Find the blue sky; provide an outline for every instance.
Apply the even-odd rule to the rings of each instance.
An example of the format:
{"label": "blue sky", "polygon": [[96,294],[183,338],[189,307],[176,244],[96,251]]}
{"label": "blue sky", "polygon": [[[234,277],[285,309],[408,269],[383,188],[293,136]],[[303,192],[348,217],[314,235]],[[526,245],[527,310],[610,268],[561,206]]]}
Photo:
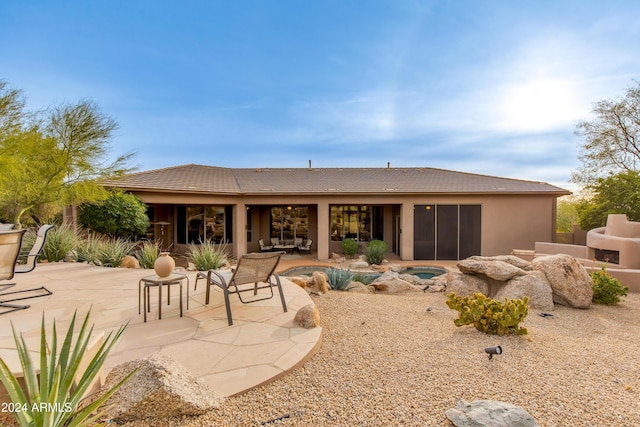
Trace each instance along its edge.
{"label": "blue sky", "polygon": [[89,98],[120,124],[112,142],[114,155],[136,151],[134,163],[142,170],[192,163],[232,167],[306,167],[310,159],[315,167],[396,167],[424,166],[547,182],[570,189],[571,172],[577,168],[580,137],[574,134],[578,120],[589,119],[592,105],[598,100],[618,97],[640,77],[640,1],[531,1],[505,0],[411,1],[287,0],[255,1],[39,1],[5,0],[0,3],[0,78],[25,91],[30,110]]}

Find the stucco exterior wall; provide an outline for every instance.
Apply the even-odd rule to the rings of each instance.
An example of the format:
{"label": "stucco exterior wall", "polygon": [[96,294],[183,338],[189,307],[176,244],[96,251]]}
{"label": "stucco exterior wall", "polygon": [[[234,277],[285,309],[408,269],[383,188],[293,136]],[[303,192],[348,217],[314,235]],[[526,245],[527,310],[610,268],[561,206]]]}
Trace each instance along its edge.
{"label": "stucco exterior wall", "polygon": [[483,200],[482,207],[482,253],[486,256],[509,254],[514,249],[520,249],[531,250],[535,249],[535,242],[553,242],[555,237],[556,219],[556,201],[554,197],[517,195],[518,196],[486,196]]}
{"label": "stucco exterior wall", "polygon": [[[147,204],[160,205],[233,205],[233,251],[236,256],[257,249],[257,240],[268,237],[268,210],[258,209],[254,211],[253,224],[253,242],[246,242],[246,207],[254,208],[283,205],[309,205],[309,238],[315,240],[312,249],[320,260],[328,258],[331,246],[329,227],[330,205],[384,205],[384,236],[391,250],[394,229],[393,214],[394,210],[400,214],[400,255],[403,260],[414,259],[413,242],[414,222],[413,205],[430,204],[464,204],[481,205],[481,247],[482,255],[490,256],[510,253],[514,249],[534,249],[536,242],[552,242],[554,238],[556,195],[467,195],[463,194],[441,195],[374,194],[356,195],[329,194],[265,195],[218,195],[169,192],[133,192]],[[170,235],[175,236],[175,229],[171,229]]]}

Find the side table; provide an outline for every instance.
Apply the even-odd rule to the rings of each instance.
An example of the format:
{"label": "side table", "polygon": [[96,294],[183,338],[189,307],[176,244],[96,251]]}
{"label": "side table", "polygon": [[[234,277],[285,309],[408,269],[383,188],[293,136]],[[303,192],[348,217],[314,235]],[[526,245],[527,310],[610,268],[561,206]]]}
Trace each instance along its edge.
{"label": "side table", "polygon": [[158,287],[158,311],[159,319],[162,319],[162,314],[161,310],[162,304],[162,289],[165,284],[167,288],[167,305],[170,305],[170,289],[171,285],[179,285],[180,318],[183,316],[183,299],[182,294],[183,282],[186,278],[187,288],[187,309],[189,309],[189,279],[185,274],[173,273],[169,276],[165,277],[160,277],[156,275],[147,276],[140,279],[138,288],[139,294],[139,315],[141,311],[141,296],[143,301],[144,322],[147,322],[147,312],[150,311],[150,288],[155,286]]}

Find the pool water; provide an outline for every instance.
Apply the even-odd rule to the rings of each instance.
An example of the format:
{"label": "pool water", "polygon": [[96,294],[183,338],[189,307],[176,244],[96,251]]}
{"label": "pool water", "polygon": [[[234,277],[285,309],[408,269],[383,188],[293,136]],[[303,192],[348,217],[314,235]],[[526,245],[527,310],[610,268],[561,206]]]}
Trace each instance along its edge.
{"label": "pool water", "polygon": [[421,267],[411,267],[400,270],[400,274],[410,274],[415,275],[423,279],[432,279],[433,277],[441,275],[446,273],[447,271],[446,269],[438,267],[427,267],[429,266]]}
{"label": "pool water", "polygon": [[[423,279],[429,279],[447,272],[445,268],[426,266],[413,267],[405,268],[400,271],[400,274],[410,274],[415,275]],[[321,267],[308,266],[304,267],[296,267],[279,274],[282,276],[288,277],[297,276],[311,276],[316,271],[326,271],[328,267]],[[372,276],[373,280],[381,275],[378,273],[363,273],[367,276]]]}

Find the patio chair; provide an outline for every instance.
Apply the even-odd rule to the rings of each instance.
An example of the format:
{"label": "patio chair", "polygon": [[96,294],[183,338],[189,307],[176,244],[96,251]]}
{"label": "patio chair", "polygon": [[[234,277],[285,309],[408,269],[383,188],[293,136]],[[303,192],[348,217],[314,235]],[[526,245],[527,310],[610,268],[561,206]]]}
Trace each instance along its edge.
{"label": "patio chair", "polygon": [[[23,236],[26,231],[25,229],[19,230],[0,231],[0,280],[10,280],[14,277],[16,263],[19,254]],[[8,286],[5,284],[1,285],[2,286]]]}
{"label": "patio chair", "polygon": [[[245,304],[272,298],[274,294],[273,287],[277,286],[284,312],[288,312],[279,276],[275,271],[283,252],[270,252],[268,253],[253,253],[244,255],[239,259],[236,267],[233,271],[231,278],[227,281],[221,274],[214,270],[209,271],[207,277],[207,284],[205,304],[209,304],[210,296],[210,287],[213,285],[220,287],[224,293],[227,316],[229,326],[233,325],[229,296],[231,294],[237,294],[241,302]],[[242,293],[253,291],[253,295],[257,297],[259,289],[270,289],[270,295],[246,300],[242,298]]]}
{"label": "patio chair", "polygon": [[[24,228],[20,230],[4,231],[0,232],[0,280],[11,280],[16,272],[26,272],[34,270],[32,268],[21,271],[17,268],[17,263],[23,236],[26,231]],[[15,283],[9,283],[7,284],[0,284],[0,308],[8,309],[0,312],[0,315],[15,311],[29,308],[31,305],[25,305],[11,304],[11,302],[39,297],[49,295],[52,293],[43,286],[41,287],[9,292],[4,292],[15,285]]]}
{"label": "patio chair", "polygon": [[272,251],[274,247],[273,245],[265,245],[264,240],[260,238],[259,243],[261,252],[265,252]]}
{"label": "patio chair", "polygon": [[312,241],[313,240],[309,239],[305,241],[300,245],[297,248],[300,253],[304,252],[308,253],[311,253],[311,247]]}
{"label": "patio chair", "polygon": [[36,241],[26,257],[25,263],[19,263],[15,268],[15,273],[26,273],[32,271],[36,268],[37,261],[42,252],[46,240],[47,234],[54,226],[46,224],[40,227],[37,233]]}

